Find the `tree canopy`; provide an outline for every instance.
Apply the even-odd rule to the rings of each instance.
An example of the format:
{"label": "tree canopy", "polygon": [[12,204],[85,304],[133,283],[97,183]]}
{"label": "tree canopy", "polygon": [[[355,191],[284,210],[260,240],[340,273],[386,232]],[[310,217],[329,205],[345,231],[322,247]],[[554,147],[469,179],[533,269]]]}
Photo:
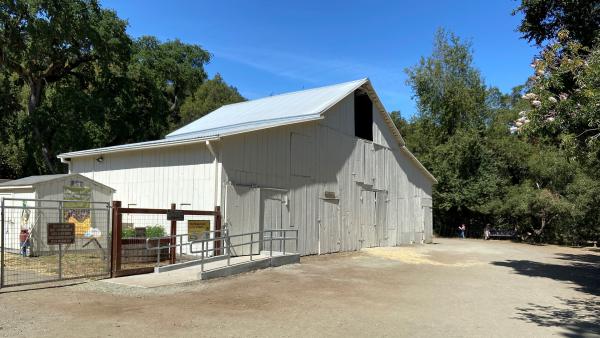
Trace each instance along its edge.
{"label": "tree canopy", "polygon": [[[598,111],[600,87],[597,46],[589,32],[597,32],[597,26],[590,24],[572,36],[562,21],[571,21],[580,16],[581,22],[594,21],[595,11],[570,11],[571,1],[560,2],[567,7],[557,12],[548,12],[540,2],[524,0],[518,10],[525,11],[525,19],[520,27],[526,39],[540,38],[536,42],[545,43],[532,65],[534,73],[525,84],[515,87],[511,93],[505,95],[496,88],[485,86],[480,73],[473,65],[471,44],[444,30],[435,35],[433,53],[406,71],[417,102],[418,114],[408,122],[395,112],[392,117],[410,147],[439,181],[433,190],[435,230],[442,235],[454,235],[457,224],[468,223],[473,234],[477,234],[488,223],[497,228],[516,229],[523,238],[538,241],[551,241],[572,244],[597,237],[600,232],[598,212],[592,205],[598,201],[599,143],[600,128]],[[543,11],[544,21],[553,20],[561,29],[548,26],[542,31],[531,25],[532,16],[541,15],[530,11]]]}
{"label": "tree canopy", "polygon": [[[110,10],[102,8],[96,0],[61,1],[57,0],[0,0],[0,121],[4,127],[0,137],[0,176],[10,178],[63,171],[64,167],[59,164],[56,155],[62,152],[162,138],[167,133],[181,124],[182,120],[223,104],[238,102],[243,98],[219,76],[216,82],[227,89],[227,94],[222,94],[223,88],[209,89],[213,94],[202,96],[203,83],[211,83],[204,68],[211,58],[211,54],[200,46],[176,40],[162,41],[151,35],[133,39],[126,32],[127,23]],[[188,101],[185,115],[181,111],[182,105]]]}

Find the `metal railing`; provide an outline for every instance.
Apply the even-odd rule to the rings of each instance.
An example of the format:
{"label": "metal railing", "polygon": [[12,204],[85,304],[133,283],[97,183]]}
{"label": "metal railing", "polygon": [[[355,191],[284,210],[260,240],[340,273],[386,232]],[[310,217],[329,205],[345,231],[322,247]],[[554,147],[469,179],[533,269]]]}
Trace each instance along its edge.
{"label": "metal railing", "polygon": [[[183,247],[189,246],[189,253],[196,254],[200,254],[200,258],[196,260],[200,263],[202,272],[204,272],[204,265],[206,260],[210,258],[219,257],[227,260],[227,266],[231,266],[231,258],[238,255],[232,255],[232,248],[249,246],[249,260],[253,262],[254,256],[261,255],[261,247],[269,242],[269,258],[273,257],[273,251],[274,244],[279,244],[281,254],[294,253],[298,252],[298,229],[288,229],[266,230],[239,234],[231,235],[226,227],[224,230],[208,231],[203,235],[208,238],[188,240],[195,235],[185,234],[181,234],[170,236],[146,238],[146,250],[156,250],[157,254],[156,266],[160,267],[161,250],[175,248],[179,248],[180,254],[183,254]],[[209,254],[215,252],[215,242],[224,243],[225,252],[223,254],[210,256]],[[295,251],[290,251],[286,246],[287,241],[293,241],[295,244]],[[231,238],[242,238],[242,242],[235,244],[231,243]],[[259,253],[254,253],[254,248],[258,244]],[[244,241],[243,238],[250,236],[250,241]],[[215,234],[219,232],[224,233],[219,236]],[[158,244],[154,246],[150,244],[155,242]],[[188,241],[183,241],[187,235]],[[193,248],[199,245],[200,249]],[[179,243],[177,243],[177,237],[179,237]],[[168,240],[168,243],[162,244]]]}

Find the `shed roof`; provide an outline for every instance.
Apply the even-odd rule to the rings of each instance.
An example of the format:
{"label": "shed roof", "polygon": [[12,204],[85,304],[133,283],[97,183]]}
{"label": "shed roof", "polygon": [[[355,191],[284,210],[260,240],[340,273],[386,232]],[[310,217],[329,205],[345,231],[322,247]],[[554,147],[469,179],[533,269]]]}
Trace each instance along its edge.
{"label": "shed roof", "polygon": [[40,184],[52,181],[63,178],[72,177],[76,177],[90,181],[114,191],[116,190],[98,182],[92,180],[82,175],[74,173],[69,174],[61,174],[45,175],[31,176],[15,180],[0,183],[0,190],[8,190],[14,188],[32,188]]}

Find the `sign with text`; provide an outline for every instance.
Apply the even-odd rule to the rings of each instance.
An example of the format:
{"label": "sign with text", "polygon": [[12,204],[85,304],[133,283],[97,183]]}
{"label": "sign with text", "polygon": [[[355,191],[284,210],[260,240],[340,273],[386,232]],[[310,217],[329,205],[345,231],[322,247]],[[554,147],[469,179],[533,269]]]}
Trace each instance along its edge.
{"label": "sign with text", "polygon": [[167,220],[172,221],[183,221],[184,219],[184,211],[182,210],[173,210],[173,209],[167,211]]}
{"label": "sign with text", "polygon": [[74,243],[75,237],[75,223],[47,223],[47,244],[49,245],[70,244]]}
{"label": "sign with text", "polygon": [[202,235],[210,231],[210,221],[208,220],[189,220],[188,223],[188,233],[190,237],[190,240],[194,240],[203,239]]}

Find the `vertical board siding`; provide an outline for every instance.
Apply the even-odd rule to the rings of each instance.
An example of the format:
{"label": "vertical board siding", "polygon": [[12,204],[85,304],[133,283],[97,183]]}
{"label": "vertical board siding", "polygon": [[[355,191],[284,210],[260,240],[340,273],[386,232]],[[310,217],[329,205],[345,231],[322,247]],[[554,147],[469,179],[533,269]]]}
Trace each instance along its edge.
{"label": "vertical board siding", "polygon": [[214,158],[205,145],[201,144],[108,154],[103,155],[103,162],[98,162],[93,158],[73,158],[71,164],[71,171],[83,175],[115,189],[114,200],[120,200],[124,206],[132,205],[145,208],[168,208],[171,203],[182,204],[190,204],[189,208],[201,210],[214,210],[215,183],[214,185],[215,173]]}
{"label": "vertical board siding", "polygon": [[[261,191],[268,189],[282,189],[281,195],[288,199],[286,209],[288,220],[278,220],[284,228],[299,229],[299,252],[304,255],[318,253],[320,244],[323,253],[341,250],[350,251],[369,246],[410,244],[430,237],[431,207],[422,204],[425,199],[431,199],[431,182],[402,151],[380,112],[374,106],[373,123],[373,142],[354,137],[354,96],[350,95],[324,113],[324,120],[302,123],[224,137],[217,142],[220,156],[220,173],[215,177],[214,158],[203,144],[104,155],[103,163],[96,162],[94,158],[74,158],[70,169],[116,189],[115,199],[145,207],[167,207],[171,203],[191,203],[193,209],[214,209],[215,180],[219,179],[217,191],[226,216],[238,232],[258,228],[262,218],[269,217],[270,227],[274,216],[265,215]],[[233,186],[244,186],[250,191],[243,193],[228,190]],[[335,195],[335,200],[326,200],[325,192]]]}

